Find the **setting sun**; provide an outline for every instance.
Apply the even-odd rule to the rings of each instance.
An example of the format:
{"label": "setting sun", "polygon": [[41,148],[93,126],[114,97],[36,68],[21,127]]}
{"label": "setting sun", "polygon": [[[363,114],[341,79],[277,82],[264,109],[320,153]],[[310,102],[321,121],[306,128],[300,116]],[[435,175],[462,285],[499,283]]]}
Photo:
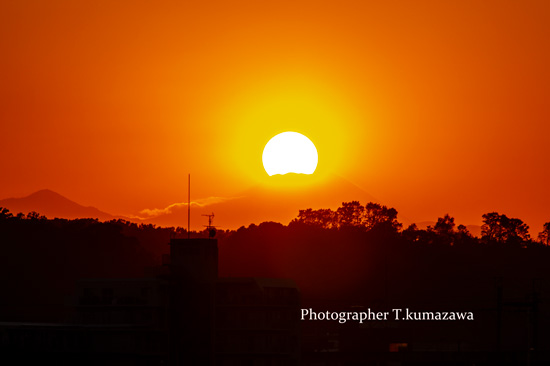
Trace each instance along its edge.
{"label": "setting sun", "polygon": [[302,134],[295,132],[284,132],[273,137],[266,145],[263,151],[262,159],[264,168],[269,176],[277,174],[283,175],[289,173],[313,174],[317,166],[318,160],[318,156],[316,148],[312,141]]}

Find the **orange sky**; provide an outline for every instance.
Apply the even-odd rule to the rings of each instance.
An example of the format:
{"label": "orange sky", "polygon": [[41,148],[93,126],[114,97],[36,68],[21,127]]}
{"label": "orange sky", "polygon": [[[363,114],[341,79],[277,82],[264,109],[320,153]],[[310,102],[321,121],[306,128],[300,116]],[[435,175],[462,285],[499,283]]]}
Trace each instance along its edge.
{"label": "orange sky", "polygon": [[310,137],[319,150],[319,171],[339,174],[413,221],[434,220],[448,212],[460,223],[480,225],[483,212],[495,211],[526,220],[534,237],[550,216],[548,173],[550,124],[550,3],[546,1],[228,1],[3,1],[0,6],[0,168],[2,175],[0,198],[24,196],[43,188],[50,188],[77,202],[115,214],[133,215],[144,209],[163,208],[186,199],[187,173],[193,174],[193,197],[233,197],[266,179],[260,160],[263,147],[273,135],[290,129]]}

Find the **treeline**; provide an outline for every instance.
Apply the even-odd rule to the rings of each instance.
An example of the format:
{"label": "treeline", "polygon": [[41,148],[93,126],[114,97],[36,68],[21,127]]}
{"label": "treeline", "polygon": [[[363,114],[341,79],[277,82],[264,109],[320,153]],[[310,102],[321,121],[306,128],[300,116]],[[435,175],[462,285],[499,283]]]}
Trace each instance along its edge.
{"label": "treeline", "polygon": [[[547,241],[544,235],[550,225],[546,225],[538,240],[531,240],[527,226],[521,220],[494,213],[483,215],[482,238],[473,237],[463,225],[456,225],[454,219],[448,215],[438,219],[434,226],[422,230],[413,225],[403,229],[395,209],[372,203],[363,206],[355,201],[345,203],[337,210],[301,210],[297,218],[287,225],[269,222],[229,231],[219,231],[219,276],[292,278],[296,281],[305,299],[314,297],[341,298],[363,297],[367,300],[377,301],[393,293],[414,300],[421,293],[429,294],[437,290],[448,298],[471,296],[469,288],[483,282],[487,287],[498,276],[537,278],[549,278]],[[144,276],[144,267],[159,265],[161,255],[169,252],[170,237],[187,237],[187,232],[182,228],[165,228],[119,220],[102,222],[92,219],[48,219],[36,213],[14,215],[5,209],[0,209],[0,287],[0,320],[31,320],[56,321],[44,304],[66,305],[66,296],[73,292],[76,279],[85,278],[119,278]],[[39,312],[34,310],[32,318],[25,315],[25,307],[38,305]],[[207,230],[190,233],[192,237],[208,237]]]}
{"label": "treeline", "polygon": [[[71,231],[78,227],[82,235],[87,235],[88,231],[109,232],[116,232],[124,237],[133,238],[139,245],[143,249],[148,253],[150,258],[154,258],[155,263],[160,263],[160,258],[162,254],[167,253],[168,249],[168,243],[171,237],[187,237],[187,230],[181,227],[160,227],[153,224],[136,223],[122,219],[118,219],[102,222],[92,218],[70,220],[57,218],[53,219],[49,219],[45,216],[37,212],[32,211],[27,214],[20,213],[14,214],[10,212],[7,208],[0,207],[0,240],[9,236],[12,231],[24,230],[22,231],[51,228],[45,231],[51,232],[56,230],[60,232],[67,231]],[[190,232],[191,237],[204,237],[207,232]],[[47,236],[42,240],[49,240]],[[223,235],[223,230],[219,233]]]}
{"label": "treeline", "polygon": [[500,245],[500,244],[524,247],[535,245],[541,245],[548,246],[550,241],[550,222],[545,223],[542,231],[538,234],[536,239],[531,238],[528,225],[518,218],[510,218],[505,215],[494,212],[487,213],[482,216],[481,238],[474,237],[468,230],[465,225],[456,225],[454,217],[447,215],[438,218],[434,226],[429,226],[425,229],[419,229],[416,224],[412,224],[402,231],[403,226],[397,219],[397,210],[375,203],[370,202],[363,206],[359,201],[344,202],[337,210],[325,209],[314,210],[310,209],[300,210],[297,218],[289,224],[300,224],[318,227],[325,229],[342,229],[351,227],[366,231],[380,229],[399,233],[407,240],[411,242],[431,244],[458,245],[491,244]]}
{"label": "treeline", "polygon": [[[407,242],[440,245],[474,245],[481,244],[526,247],[537,245],[549,246],[550,242],[550,222],[545,223],[541,232],[533,239],[529,232],[529,226],[518,218],[510,218],[503,214],[492,212],[482,215],[481,237],[474,237],[464,224],[456,225],[454,217],[447,215],[438,218],[435,224],[422,230],[414,223],[405,228],[397,219],[398,211],[394,208],[370,202],[362,206],[359,201],[343,202],[343,204],[335,210],[329,209],[305,209],[299,210],[298,216],[290,222],[288,226],[310,226],[327,230],[339,231],[351,229],[367,232],[373,230],[391,233],[398,235]],[[60,229],[72,222],[88,225],[105,225],[113,227],[122,235],[137,239],[141,247],[157,258],[168,251],[166,245],[171,237],[187,237],[187,230],[181,227],[160,227],[153,224],[138,224],[122,219],[107,221],[102,223],[95,219],[79,219],[75,220],[57,219],[50,220],[36,212],[12,214],[8,209],[0,207],[0,223],[13,222],[41,222],[45,225],[53,225]],[[235,234],[235,230],[218,230],[216,237],[221,241]],[[200,232],[191,232],[190,237],[208,237],[208,229]],[[250,228],[258,227],[251,223]]]}
{"label": "treeline", "polygon": [[[60,309],[67,305],[67,298],[74,290],[76,280],[84,278],[142,278],[147,272],[147,268],[161,265],[162,255],[169,252],[169,242],[171,237],[187,237],[187,231],[180,227],[161,227],[151,224],[138,224],[121,219],[101,222],[96,219],[50,219],[36,212],[12,214],[8,209],[0,207],[0,289],[0,320],[22,320],[58,321],[63,314]],[[199,232],[192,232],[190,237],[204,237],[207,233]]]}

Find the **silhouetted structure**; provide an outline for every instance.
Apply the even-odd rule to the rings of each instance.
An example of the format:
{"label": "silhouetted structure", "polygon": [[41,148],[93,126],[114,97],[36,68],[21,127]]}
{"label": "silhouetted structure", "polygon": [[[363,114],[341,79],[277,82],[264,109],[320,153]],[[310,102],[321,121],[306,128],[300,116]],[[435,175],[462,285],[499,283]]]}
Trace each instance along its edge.
{"label": "silhouetted structure", "polygon": [[[387,219],[371,227],[352,225],[327,229],[313,222],[295,222],[287,226],[270,222],[220,234],[219,274],[233,278],[218,277],[218,248],[214,239],[171,240],[170,253],[163,256],[163,266],[148,267],[146,278],[139,278],[139,270],[154,262],[140,246],[143,241],[158,254],[164,252],[158,244],[168,242],[169,232],[122,222],[100,223],[94,220],[68,220],[23,219],[6,215],[0,221],[0,236],[3,261],[0,312],[0,323],[0,364],[27,364],[49,362],[73,365],[167,365],[171,364],[347,366],[356,365],[519,365],[550,365],[550,266],[550,251],[546,245],[530,241],[480,239],[472,237],[463,225],[454,228],[454,219],[447,215],[425,231],[412,226],[401,232]],[[473,321],[370,321],[365,323],[328,321],[299,321],[299,305],[319,311],[391,311],[394,307],[416,311],[440,311],[473,312]],[[59,306],[78,278],[71,316]],[[507,218],[497,215],[490,231],[498,233]],[[300,285],[300,297],[293,282],[273,278],[292,278]],[[298,323],[300,327],[300,350],[298,354]],[[80,279],[99,276],[106,279]]]}
{"label": "silhouetted structure", "polygon": [[209,239],[170,239],[170,261],[169,265],[171,286],[170,321],[171,327],[170,329],[172,364],[176,365],[197,364],[214,365],[214,354],[215,284],[218,278],[218,255],[217,240]]}
{"label": "silhouetted structure", "polygon": [[298,289],[292,280],[265,278],[222,278],[217,282],[216,301],[216,350],[218,365],[234,365],[297,366],[299,362],[299,341],[300,335],[297,321],[300,307]]}
{"label": "silhouetted structure", "polygon": [[292,280],[248,278],[218,278],[218,256],[217,239],[170,239],[170,259],[164,259],[168,272],[157,269],[158,276],[152,278],[130,279],[84,279],[77,282],[74,311],[71,322],[60,324],[20,323],[0,323],[0,350],[2,359],[17,363],[41,363],[51,361],[56,364],[81,365],[299,365],[299,292]]}

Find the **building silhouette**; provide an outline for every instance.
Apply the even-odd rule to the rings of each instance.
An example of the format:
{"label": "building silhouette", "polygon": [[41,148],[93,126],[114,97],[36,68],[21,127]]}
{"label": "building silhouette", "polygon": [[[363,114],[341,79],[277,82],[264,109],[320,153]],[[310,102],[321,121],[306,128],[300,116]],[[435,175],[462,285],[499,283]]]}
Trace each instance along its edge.
{"label": "building silhouette", "polygon": [[299,364],[299,318],[300,298],[298,289],[292,280],[256,278],[218,278],[218,251],[216,239],[170,239],[170,255],[163,260],[164,267],[149,269],[149,277],[136,279],[82,279],[77,282],[72,310],[68,313],[66,322],[57,324],[35,323],[0,323],[0,355],[8,364],[24,364],[52,362],[58,365],[224,365],[253,365],[278,366]]}

